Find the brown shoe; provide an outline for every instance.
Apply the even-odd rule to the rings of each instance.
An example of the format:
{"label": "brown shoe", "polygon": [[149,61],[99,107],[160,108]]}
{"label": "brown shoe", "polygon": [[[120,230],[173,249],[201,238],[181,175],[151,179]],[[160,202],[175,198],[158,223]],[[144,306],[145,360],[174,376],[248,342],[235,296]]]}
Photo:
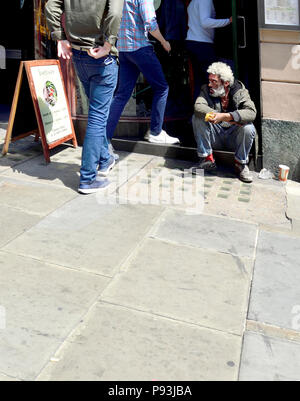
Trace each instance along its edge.
{"label": "brown shoe", "polygon": [[235,165],[235,169],[236,173],[241,181],[247,183],[252,183],[253,181],[253,177],[250,171],[248,166],[245,164],[240,164],[236,163]]}

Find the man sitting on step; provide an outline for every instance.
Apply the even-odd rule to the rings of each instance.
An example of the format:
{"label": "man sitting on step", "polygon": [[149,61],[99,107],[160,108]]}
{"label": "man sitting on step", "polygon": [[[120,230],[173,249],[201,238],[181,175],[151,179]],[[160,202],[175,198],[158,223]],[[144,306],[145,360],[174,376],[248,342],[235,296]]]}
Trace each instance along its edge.
{"label": "man sitting on step", "polygon": [[213,150],[225,150],[235,152],[235,170],[240,179],[244,182],[250,183],[253,179],[248,167],[248,159],[251,148],[256,135],[256,130],[253,124],[257,114],[255,106],[251,99],[248,91],[241,81],[235,80],[231,67],[224,63],[216,62],[211,65],[208,69],[209,77],[209,83],[202,87],[200,95],[196,101],[195,106],[195,113],[193,117],[193,123],[194,133],[197,144],[197,149],[200,160],[198,164],[191,169],[195,175],[201,169],[208,171],[216,170],[217,167],[213,155]]}

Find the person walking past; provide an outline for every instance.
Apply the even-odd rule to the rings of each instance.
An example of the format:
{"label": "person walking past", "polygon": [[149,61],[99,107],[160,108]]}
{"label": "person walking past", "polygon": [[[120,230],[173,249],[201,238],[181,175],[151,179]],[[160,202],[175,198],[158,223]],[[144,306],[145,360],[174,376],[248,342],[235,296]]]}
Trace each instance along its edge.
{"label": "person walking past", "polygon": [[133,92],[135,86],[140,73],[142,72],[153,91],[150,132],[146,134],[145,139],[152,143],[169,144],[174,144],[179,143],[178,138],[170,137],[163,129],[164,117],[169,89],[168,84],[166,80],[160,63],[148,38],[149,33],[160,42],[166,52],[170,52],[171,48],[170,43],[164,39],[160,31],[157,21],[153,0],[125,0],[124,5],[118,43],[120,62],[119,80],[118,87],[111,106],[107,127],[107,138],[110,143],[122,113]]}
{"label": "person walking past", "polygon": [[191,59],[193,69],[194,81],[194,102],[199,95],[201,86],[207,82],[207,69],[209,65],[216,61],[216,56],[214,47],[215,29],[227,26],[232,22],[232,18],[220,19],[216,19],[216,13],[213,0],[192,0],[188,7],[188,30],[186,43],[186,47]]}
{"label": "person walking past", "polygon": [[[53,39],[57,41],[58,56],[67,59],[73,58],[74,64],[79,78],[82,83],[89,101],[89,110],[87,127],[83,146],[80,176],[80,183],[78,191],[83,194],[90,194],[108,186],[109,182],[106,178],[98,179],[98,174],[106,177],[115,163],[114,157],[110,155],[106,133],[106,128],[109,111],[114,92],[117,84],[118,72],[117,50],[115,46],[122,16],[123,0],[48,0],[45,10],[48,27],[50,28]],[[65,24],[62,24],[62,17],[63,13],[65,17]]]}

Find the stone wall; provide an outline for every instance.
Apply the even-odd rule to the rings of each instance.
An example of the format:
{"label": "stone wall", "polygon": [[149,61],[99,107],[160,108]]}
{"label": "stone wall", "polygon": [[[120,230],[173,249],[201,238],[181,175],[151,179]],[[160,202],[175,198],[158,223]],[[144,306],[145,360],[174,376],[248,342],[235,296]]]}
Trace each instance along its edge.
{"label": "stone wall", "polygon": [[300,182],[300,123],[296,122],[264,119],[262,124],[263,140],[263,163],[264,167],[269,169],[275,173],[277,173],[279,164],[284,164],[289,166],[291,170],[290,171],[289,179],[295,180]]}
{"label": "stone wall", "polygon": [[290,178],[300,181],[300,32],[294,31],[285,31],[265,30],[260,31],[261,47],[262,100],[263,121],[262,126],[263,157],[264,167],[276,172],[279,164],[287,164],[291,169]]}

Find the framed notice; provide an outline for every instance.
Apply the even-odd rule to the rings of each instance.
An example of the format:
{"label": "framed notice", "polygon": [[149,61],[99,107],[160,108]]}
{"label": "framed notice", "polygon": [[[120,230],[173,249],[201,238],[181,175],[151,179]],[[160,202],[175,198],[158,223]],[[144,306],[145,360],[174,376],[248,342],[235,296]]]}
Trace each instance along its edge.
{"label": "framed notice", "polygon": [[261,0],[261,27],[270,29],[291,30],[300,30],[300,0]]}
{"label": "framed notice", "polygon": [[[8,151],[8,147],[10,142],[26,137],[35,133],[36,140],[40,137],[43,147],[44,155],[47,162],[50,162],[50,150],[63,143],[72,140],[73,146],[76,147],[77,143],[68,101],[64,85],[59,60],[35,60],[29,61],[21,62],[10,116],[3,151],[4,156]],[[22,114],[24,107],[27,108],[26,115]],[[26,76],[24,79],[24,68],[26,72]],[[18,107],[19,102],[23,103]],[[20,130],[24,128],[23,132]]]}

